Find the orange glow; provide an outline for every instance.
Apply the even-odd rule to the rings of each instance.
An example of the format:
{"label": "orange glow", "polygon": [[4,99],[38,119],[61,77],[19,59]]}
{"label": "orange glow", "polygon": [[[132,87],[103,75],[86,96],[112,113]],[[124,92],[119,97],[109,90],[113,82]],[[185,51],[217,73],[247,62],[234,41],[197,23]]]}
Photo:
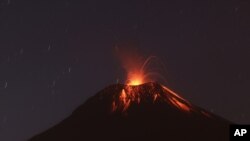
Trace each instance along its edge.
{"label": "orange glow", "polygon": [[172,99],[169,99],[173,105],[177,106],[176,107],[185,111],[190,111],[190,108],[185,104],[179,101],[175,98],[170,98]]}
{"label": "orange glow", "polygon": [[162,86],[164,90],[167,90],[165,91],[173,96],[169,99],[171,103],[180,109],[184,110],[185,111],[191,111],[190,103],[186,100],[170,89],[165,86]]}
{"label": "orange glow", "polygon": [[202,114],[208,117],[210,117],[212,116],[208,113],[204,111],[201,111]]}
{"label": "orange glow", "polygon": [[129,81],[128,85],[136,86],[139,85],[143,83],[143,82],[140,78],[138,79],[133,79],[130,83]]}
{"label": "orange glow", "polygon": [[126,93],[124,89],[123,89],[121,93],[119,98],[123,106],[123,111],[127,110],[128,106],[129,107],[131,99],[130,100]]}
{"label": "orange glow", "polygon": [[145,81],[144,78],[143,73],[142,72],[138,72],[138,73],[129,74],[128,76],[127,85],[135,86],[140,85],[146,82],[143,81]]}
{"label": "orange glow", "polygon": [[160,95],[158,94],[154,94],[153,99],[154,103]]}
{"label": "orange glow", "polygon": [[176,97],[188,103],[188,101],[187,101],[183,98],[181,97],[176,93],[170,89],[165,86],[162,87],[166,90],[166,91],[170,93]]}
{"label": "orange glow", "polygon": [[131,60],[129,64],[133,64],[134,65],[127,65],[126,69],[127,71],[127,77],[126,84],[128,85],[135,86],[143,84],[148,82],[152,82],[153,78],[152,77],[153,75],[157,75],[161,76],[158,73],[154,72],[152,72],[146,69],[151,61],[152,60],[156,58],[155,56],[151,56],[142,61],[143,60],[133,62],[131,63]]}
{"label": "orange glow", "polygon": [[120,92],[118,100],[114,100],[112,104],[112,110],[113,112],[119,110],[123,111],[121,112],[126,112],[131,105],[132,104],[139,104],[143,101],[144,103],[143,99],[146,99],[147,102],[151,102],[150,101],[153,103],[158,102],[165,102],[169,103],[173,106],[183,111],[188,112],[192,111],[193,109],[191,105],[183,98],[179,96],[179,95],[168,88],[166,86],[160,85],[163,91],[162,91],[155,87],[156,86],[152,83],[146,83],[148,84],[144,84],[148,87],[145,90],[143,86],[136,86],[126,85]]}
{"label": "orange glow", "polygon": [[112,111],[113,113],[116,109],[117,111],[117,106],[114,100],[112,103]]}

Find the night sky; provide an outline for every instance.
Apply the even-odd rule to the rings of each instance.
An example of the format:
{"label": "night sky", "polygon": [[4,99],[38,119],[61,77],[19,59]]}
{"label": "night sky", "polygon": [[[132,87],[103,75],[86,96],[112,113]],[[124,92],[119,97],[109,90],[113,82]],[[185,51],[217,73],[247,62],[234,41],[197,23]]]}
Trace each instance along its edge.
{"label": "night sky", "polygon": [[124,80],[124,70],[114,54],[115,46],[121,44],[136,48],[142,56],[154,55],[160,58],[167,68],[165,76],[168,82],[168,86],[193,103],[236,123],[250,123],[250,29],[250,2],[241,0],[196,1],[181,0],[169,1],[156,1],[150,0],[133,1],[76,0],[38,1],[14,0],[0,0],[0,141],[22,141],[49,128],[70,115],[73,110],[87,99],[109,85],[114,84],[119,80]]}

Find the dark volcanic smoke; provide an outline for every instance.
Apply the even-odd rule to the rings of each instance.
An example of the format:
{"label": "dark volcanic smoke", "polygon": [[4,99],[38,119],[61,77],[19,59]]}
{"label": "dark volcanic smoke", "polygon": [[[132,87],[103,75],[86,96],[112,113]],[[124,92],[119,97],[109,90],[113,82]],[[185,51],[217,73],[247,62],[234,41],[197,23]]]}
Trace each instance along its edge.
{"label": "dark volcanic smoke", "polygon": [[193,105],[166,87],[156,83],[151,82],[135,86],[118,84],[110,86],[101,91],[89,99],[82,105],[75,110],[72,115],[57,125],[38,135],[29,140],[32,141],[81,141],[85,140],[90,141],[98,141],[102,140],[113,141],[139,141],[144,140],[151,141],[155,140],[180,141],[228,141],[228,130],[230,122],[212,114],[203,109]]}

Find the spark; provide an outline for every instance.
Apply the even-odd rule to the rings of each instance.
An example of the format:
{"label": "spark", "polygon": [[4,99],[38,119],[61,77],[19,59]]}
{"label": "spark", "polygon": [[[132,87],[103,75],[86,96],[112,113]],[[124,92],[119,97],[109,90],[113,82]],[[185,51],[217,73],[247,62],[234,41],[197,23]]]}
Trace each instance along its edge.
{"label": "spark", "polygon": [[[150,56],[143,61],[142,59],[141,61],[141,57],[129,57],[129,55],[127,60],[125,56],[125,58],[123,61],[125,67],[124,67],[127,72],[127,78],[125,82],[125,84],[129,85],[134,86],[140,85],[149,82],[153,82],[157,80],[165,82],[167,82],[163,75],[159,73],[159,70],[163,70],[162,71],[166,70],[165,67],[164,63],[157,57],[155,56]],[[157,61],[157,64],[152,66],[153,61]],[[132,61],[135,60],[137,61]],[[136,59],[133,59],[134,58]]]}
{"label": "spark", "polygon": [[10,62],[10,56],[7,57],[7,62]]}
{"label": "spark", "polygon": [[5,88],[7,88],[8,84],[8,82],[6,80],[4,87]]}
{"label": "spark", "polygon": [[51,49],[51,44],[49,44],[48,49],[49,52]]}
{"label": "spark", "polygon": [[137,68],[132,70],[128,69],[128,73],[127,84],[133,86],[141,85],[142,84],[148,82],[150,82],[152,78],[149,77],[151,72],[147,72],[146,69],[147,65],[149,64],[152,59],[156,58],[155,56],[151,56],[147,58],[140,67]]}
{"label": "spark", "polygon": [[55,79],[52,83],[52,87],[55,87],[56,83],[56,81]]}
{"label": "spark", "polygon": [[22,55],[24,51],[23,48],[21,48],[19,53]]}

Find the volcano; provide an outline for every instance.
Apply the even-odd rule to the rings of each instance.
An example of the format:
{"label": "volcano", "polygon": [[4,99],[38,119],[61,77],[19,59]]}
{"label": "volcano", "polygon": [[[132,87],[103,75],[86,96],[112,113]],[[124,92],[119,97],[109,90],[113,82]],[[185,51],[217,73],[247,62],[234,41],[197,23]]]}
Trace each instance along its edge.
{"label": "volcano", "polygon": [[58,124],[44,132],[33,137],[30,141],[98,141],[102,140],[109,141],[171,141],[229,141],[229,126],[230,122],[203,109],[192,104],[168,88],[155,82],[150,82],[144,84],[135,86],[129,85],[117,84],[107,87],[89,99],[82,105],[77,108],[70,116]]}

